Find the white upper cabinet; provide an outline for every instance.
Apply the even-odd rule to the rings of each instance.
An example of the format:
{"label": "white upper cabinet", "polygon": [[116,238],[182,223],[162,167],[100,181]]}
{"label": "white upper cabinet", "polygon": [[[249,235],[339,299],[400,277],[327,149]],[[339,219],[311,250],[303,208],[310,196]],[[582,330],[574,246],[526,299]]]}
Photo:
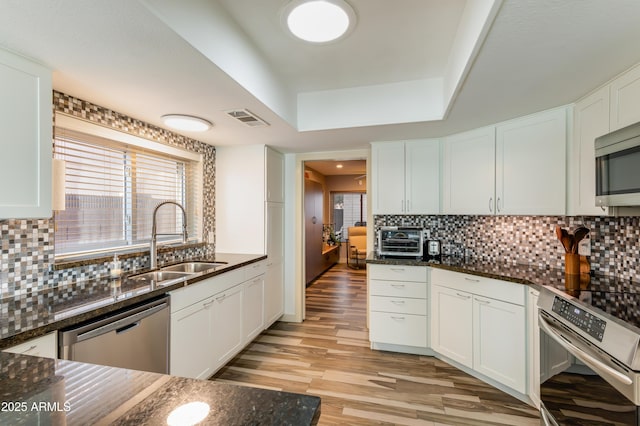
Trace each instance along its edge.
{"label": "white upper cabinet", "polygon": [[383,142],[372,143],[372,168],[373,214],[439,214],[439,201],[440,149],[439,140],[431,139],[422,140]]}
{"label": "white upper cabinet", "polygon": [[567,107],[547,111],[507,122],[496,127],[496,213],[516,215],[562,215],[566,213],[566,179]]}
{"label": "white upper cabinet", "polygon": [[448,137],[444,141],[443,190],[443,214],[495,214],[495,127],[486,127]]}
{"label": "white upper cabinet", "polygon": [[640,66],[635,66],[611,82],[611,88],[610,130],[614,131],[640,121]]}
{"label": "white upper cabinet", "polygon": [[4,161],[0,170],[0,219],[15,218],[50,218],[52,214],[51,198],[52,190],[51,177],[52,151],[52,92],[51,71],[22,57],[0,50],[0,126],[3,134],[0,140],[0,152],[10,156],[10,161]]}
{"label": "white upper cabinet", "polygon": [[466,214],[561,215],[566,213],[566,172],[567,108],[558,108],[503,123],[447,137],[444,141],[443,192],[443,214]]}
{"label": "white upper cabinet", "polygon": [[596,138],[609,132],[610,102],[609,86],[605,86],[577,102],[574,109],[574,126],[573,141],[569,165],[572,177],[569,189],[569,199],[570,215],[602,215],[608,213],[608,208],[597,207],[595,200],[595,154],[594,143]]}
{"label": "white upper cabinet", "polygon": [[284,156],[280,153],[268,147],[265,147],[266,155],[265,154],[266,166],[266,201],[284,203]]}

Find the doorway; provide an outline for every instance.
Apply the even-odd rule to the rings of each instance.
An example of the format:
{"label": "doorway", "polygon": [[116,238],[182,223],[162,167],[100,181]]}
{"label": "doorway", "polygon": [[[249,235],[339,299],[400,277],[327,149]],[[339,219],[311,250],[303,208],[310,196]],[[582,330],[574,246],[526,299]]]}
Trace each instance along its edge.
{"label": "doorway", "polygon": [[[349,228],[355,225],[366,226],[368,217],[367,188],[367,158],[332,160],[307,160],[302,163],[304,184],[303,191],[302,221],[304,225],[303,236],[304,289],[334,265],[347,262],[348,252],[347,240]],[[302,310],[304,318],[304,295]]]}

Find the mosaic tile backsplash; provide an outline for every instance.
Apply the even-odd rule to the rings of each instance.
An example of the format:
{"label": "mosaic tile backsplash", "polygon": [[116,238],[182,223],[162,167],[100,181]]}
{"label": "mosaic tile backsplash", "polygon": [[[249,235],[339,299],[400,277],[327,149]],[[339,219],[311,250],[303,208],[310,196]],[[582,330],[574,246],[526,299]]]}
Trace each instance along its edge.
{"label": "mosaic tile backsplash", "polygon": [[590,261],[592,270],[607,275],[614,275],[621,279],[630,279],[640,282],[640,217],[532,216],[474,216],[470,215],[386,216],[374,216],[375,230],[382,226],[421,226],[428,230],[428,238],[442,240],[444,254],[453,254],[503,262],[529,264],[560,269],[564,267],[564,251],[555,234],[555,225],[573,230],[581,224],[590,229],[591,245]]}
{"label": "mosaic tile backsplash", "polygon": [[[55,236],[53,219],[26,220],[18,218],[0,221],[0,298],[29,294],[42,289],[54,282],[80,281],[109,274],[109,262],[104,262],[61,270],[53,270]],[[124,132],[203,154],[203,226],[202,235],[208,235],[215,232],[215,148],[202,142],[188,138],[71,96],[53,91],[53,111],[67,114]],[[207,245],[160,253],[159,264],[205,256],[215,252],[214,241]],[[139,256],[122,259],[122,267],[125,272],[147,266],[149,261],[148,255]]]}

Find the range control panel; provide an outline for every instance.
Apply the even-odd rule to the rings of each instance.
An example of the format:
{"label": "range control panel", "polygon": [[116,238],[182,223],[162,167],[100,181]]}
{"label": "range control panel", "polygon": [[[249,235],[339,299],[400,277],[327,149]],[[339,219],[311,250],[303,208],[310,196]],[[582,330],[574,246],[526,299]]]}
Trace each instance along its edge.
{"label": "range control panel", "polygon": [[600,342],[602,342],[606,326],[606,322],[581,308],[562,298],[557,296],[555,296],[552,308],[553,311],[568,321]]}

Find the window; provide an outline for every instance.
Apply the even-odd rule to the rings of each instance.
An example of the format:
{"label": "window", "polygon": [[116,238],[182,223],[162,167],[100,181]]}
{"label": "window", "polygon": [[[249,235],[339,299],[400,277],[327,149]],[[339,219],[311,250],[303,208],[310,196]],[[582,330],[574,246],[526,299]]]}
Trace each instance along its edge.
{"label": "window", "polygon": [[[66,210],[55,212],[55,254],[66,255],[96,251],[111,251],[149,244],[153,211],[161,201],[175,201],[184,206],[187,213],[188,231],[191,238],[198,237],[200,216],[199,211],[199,162],[176,156],[176,148],[166,147],[172,154],[154,151],[142,146],[63,128],[56,127],[54,142],[54,156],[66,161],[65,191]],[[159,209],[157,219],[158,233],[179,234],[182,229],[182,214],[176,206],[166,205]],[[158,236],[159,241],[181,241],[181,236]],[[129,138],[136,138],[130,135],[121,134]]]}
{"label": "window", "polygon": [[366,223],[367,201],[366,193],[359,193],[347,192],[345,193],[331,192],[331,200],[333,208],[331,212],[332,217],[330,221],[334,224],[334,228],[337,236],[339,235],[342,241],[348,240],[348,227],[355,226]]}

